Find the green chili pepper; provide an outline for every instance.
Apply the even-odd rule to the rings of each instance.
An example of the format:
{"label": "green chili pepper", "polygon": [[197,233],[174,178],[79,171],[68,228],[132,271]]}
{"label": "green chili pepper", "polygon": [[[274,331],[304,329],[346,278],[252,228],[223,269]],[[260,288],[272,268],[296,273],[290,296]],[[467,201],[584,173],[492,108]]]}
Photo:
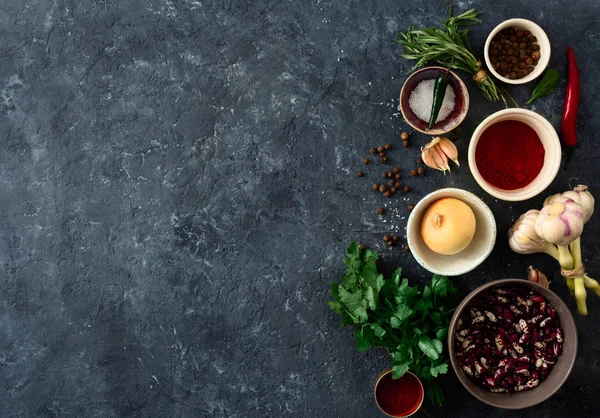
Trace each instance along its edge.
{"label": "green chili pepper", "polygon": [[432,129],[436,121],[444,99],[448,83],[448,76],[446,71],[446,74],[441,74],[436,78],[433,91],[433,100],[431,114],[429,122],[429,129]]}

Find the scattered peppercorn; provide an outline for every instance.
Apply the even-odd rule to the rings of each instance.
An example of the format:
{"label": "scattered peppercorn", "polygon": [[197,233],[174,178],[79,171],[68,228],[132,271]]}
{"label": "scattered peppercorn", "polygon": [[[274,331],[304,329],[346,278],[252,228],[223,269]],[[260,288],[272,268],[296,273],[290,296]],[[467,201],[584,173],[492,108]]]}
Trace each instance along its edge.
{"label": "scattered peppercorn", "polygon": [[399,180],[401,177],[401,175],[400,174],[396,174],[395,177],[395,179]]}
{"label": "scattered peppercorn", "polygon": [[388,183],[391,187],[394,183],[394,181],[393,180],[389,180]]}
{"label": "scattered peppercorn", "polygon": [[400,173],[401,169],[398,167],[394,167],[393,170],[394,173]]}
{"label": "scattered peppercorn", "polygon": [[417,175],[417,171],[413,169],[414,170],[410,170],[410,176],[415,176]]}
{"label": "scattered peppercorn", "polygon": [[388,178],[392,178],[394,175],[392,171],[388,171],[390,172],[387,172],[387,176]]}
{"label": "scattered peppercorn", "polygon": [[388,240],[388,246],[390,246],[390,247],[394,245],[394,242],[390,240],[389,242]]}
{"label": "scattered peppercorn", "polygon": [[403,143],[402,143],[404,148],[409,148],[410,146],[410,142],[408,141],[403,141]]}
{"label": "scattered peppercorn", "polygon": [[385,157],[385,152],[380,152],[379,155],[381,157]]}
{"label": "scattered peppercorn", "polygon": [[377,149],[377,151],[381,153],[385,151],[385,148],[382,146],[378,146]]}
{"label": "scattered peppercorn", "polygon": [[390,150],[392,149],[392,145],[390,144],[385,144],[384,146],[385,150]]}
{"label": "scattered peppercorn", "polygon": [[493,37],[488,51],[490,62],[494,70],[501,76],[513,79],[519,79],[524,77],[532,71],[537,64],[540,58],[539,51],[539,44],[537,44],[537,38],[524,31],[514,28],[505,28]]}
{"label": "scattered peppercorn", "polygon": [[386,192],[387,188],[385,185],[380,185],[379,187],[379,191],[382,193]]}
{"label": "scattered peppercorn", "polygon": [[388,176],[387,177],[387,172],[382,172],[381,178],[382,177],[383,178],[387,178]]}
{"label": "scattered peppercorn", "polygon": [[394,185],[396,188],[400,188],[401,186],[401,182],[397,181],[396,181]]}
{"label": "scattered peppercorn", "polygon": [[414,209],[414,205],[410,204],[408,206],[408,210],[411,211]]}
{"label": "scattered peppercorn", "polygon": [[397,192],[397,188],[396,187],[392,187],[391,190],[392,193],[396,193]]}
{"label": "scattered peppercorn", "polygon": [[388,160],[388,158],[386,157],[382,157],[381,159],[381,163],[383,164],[387,164]]}
{"label": "scattered peppercorn", "polygon": [[377,210],[377,212],[380,216],[381,215],[385,214],[385,209],[383,207],[379,207]]}
{"label": "scattered peppercorn", "polygon": [[357,175],[359,176],[357,177],[361,177],[365,174],[361,171],[358,171]]}
{"label": "scattered peppercorn", "polygon": [[363,159],[363,164],[365,165],[369,164],[369,158],[367,157]]}
{"label": "scattered peppercorn", "polygon": [[387,242],[390,241],[390,237],[388,235],[384,235],[383,240],[383,241]]}
{"label": "scattered peppercorn", "polygon": [[400,137],[403,141],[407,141],[409,139],[409,135],[408,132],[402,132],[400,136]]}
{"label": "scattered peppercorn", "polygon": [[386,191],[384,194],[384,196],[388,198],[391,197],[392,193],[390,191]]}
{"label": "scattered peppercorn", "polygon": [[375,183],[372,185],[372,189],[375,191],[377,191],[379,188],[379,184],[377,183]]}
{"label": "scattered peppercorn", "polygon": [[377,150],[374,148],[370,148],[369,152],[373,155],[377,153]]}
{"label": "scattered peppercorn", "polygon": [[403,247],[405,251],[409,251],[410,249],[408,245],[406,245]]}
{"label": "scattered peppercorn", "polygon": [[404,191],[407,192],[409,192],[411,190],[410,185],[409,187],[408,185],[404,187]]}
{"label": "scattered peppercorn", "polygon": [[417,160],[418,164],[423,164],[423,160],[421,156],[419,156]]}
{"label": "scattered peppercorn", "polygon": [[417,171],[418,175],[423,175],[425,171],[423,167],[419,167]]}
{"label": "scattered peppercorn", "polygon": [[396,235],[393,236],[393,241],[397,242],[399,239],[400,238]]}

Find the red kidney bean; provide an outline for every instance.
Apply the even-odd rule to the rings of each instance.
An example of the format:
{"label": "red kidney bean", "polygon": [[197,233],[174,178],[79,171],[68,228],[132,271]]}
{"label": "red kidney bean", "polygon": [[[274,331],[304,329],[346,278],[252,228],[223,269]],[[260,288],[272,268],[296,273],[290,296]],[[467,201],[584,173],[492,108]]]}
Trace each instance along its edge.
{"label": "red kidney bean", "polygon": [[550,323],[553,319],[549,317],[548,317],[540,322],[540,326],[541,328],[545,327],[550,324]]}
{"label": "red kidney bean", "polygon": [[526,383],[526,387],[529,389],[535,388],[539,384],[539,380],[537,379],[531,379]]}
{"label": "red kidney bean", "polygon": [[530,297],[530,300],[535,303],[540,303],[544,301],[545,300],[543,296],[539,295],[534,295]]}
{"label": "red kidney bean", "polygon": [[506,381],[509,385],[513,386],[516,383],[514,378],[512,377],[514,376],[509,375],[507,376],[506,377]]}
{"label": "red kidney bean", "polygon": [[[525,344],[529,343],[532,334],[524,333],[518,339],[519,344]],[[518,334],[513,334],[516,335],[517,335],[518,338]]]}
{"label": "red kidney bean", "polygon": [[526,365],[515,366],[514,372],[517,374],[525,376],[529,376],[530,372],[528,366]]}
{"label": "red kidney bean", "polygon": [[512,343],[516,343],[520,338],[519,334],[515,333],[510,335],[510,342]]}
{"label": "red kidney bean", "polygon": [[538,379],[539,377],[539,372],[536,370],[532,370],[530,374],[531,374],[531,378],[534,379]]}
{"label": "red kidney bean", "polygon": [[551,318],[555,318],[556,316],[556,312],[554,308],[552,306],[548,305],[547,305],[546,310],[546,314]]}
{"label": "red kidney bean", "polygon": [[494,378],[490,377],[484,377],[484,380],[486,384],[490,387],[494,387],[496,386],[496,382]]}
{"label": "red kidney bean", "polygon": [[562,343],[563,341],[563,332],[561,328],[559,327],[560,328],[556,328],[555,333],[555,338],[557,342]]}
{"label": "red kidney bean", "polygon": [[499,381],[506,375],[506,371],[504,369],[500,368],[498,368],[494,373],[494,381]]}
{"label": "red kidney bean", "polygon": [[525,320],[524,319],[520,319],[519,321],[519,325],[524,333],[529,333],[529,326]]}

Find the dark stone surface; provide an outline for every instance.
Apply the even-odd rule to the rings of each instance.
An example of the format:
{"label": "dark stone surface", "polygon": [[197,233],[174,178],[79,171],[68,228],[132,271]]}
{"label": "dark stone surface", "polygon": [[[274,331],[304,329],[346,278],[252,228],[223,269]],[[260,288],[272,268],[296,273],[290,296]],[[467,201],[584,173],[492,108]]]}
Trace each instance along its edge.
{"label": "dark stone surface", "polygon": [[[343,253],[350,240],[360,240],[381,251],[386,272],[401,264],[413,282],[431,277],[406,252],[382,247],[381,234],[393,230],[404,231],[408,205],[438,187],[457,186],[480,194],[496,214],[500,234],[493,255],[475,271],[455,280],[465,291],[498,277],[523,277],[529,263],[544,269],[553,280],[553,288],[575,307],[553,261],[543,256],[518,256],[510,251],[502,234],[522,211],[542,204],[543,196],[516,205],[494,200],[476,185],[465,162],[469,136],[479,122],[502,105],[485,103],[466,74],[473,103],[458,144],[463,165],[446,176],[429,171],[424,178],[406,180],[414,189],[405,199],[388,200],[389,214],[383,222],[374,210],[384,202],[368,190],[380,168],[367,166],[365,179],[355,177],[370,145],[393,143],[391,162],[412,169],[425,136],[413,135],[413,149],[401,149],[398,134],[407,128],[397,111],[397,96],[411,64],[399,58],[394,32],[411,24],[429,25],[446,15],[445,1],[292,2],[288,1],[10,1],[0,3],[0,141],[0,214],[0,316],[0,417],[366,417],[379,415],[371,395],[374,379],[390,362],[381,350],[358,354],[349,329],[336,329],[337,319],[327,308],[328,282],[341,274]],[[594,0],[509,2],[463,1],[457,7],[483,10],[483,24],[473,28],[473,44],[480,55],[487,32],[504,19],[517,16],[533,19],[546,29],[553,45],[551,65],[565,74],[566,48],[571,43],[576,51],[583,80],[579,132],[581,143],[568,170],[561,172],[546,194],[564,191],[573,176],[599,191],[598,162],[597,66],[600,6]],[[600,301],[590,294],[588,318],[578,318],[580,352],[571,378],[555,396],[540,406],[521,412],[496,411],[473,399],[452,376],[445,380],[447,403],[443,410],[426,407],[416,416],[439,417],[589,417],[598,416]],[[600,257],[594,238],[600,231],[597,215],[585,226],[584,257],[590,273],[599,275]],[[559,128],[565,77],[558,91],[532,106]],[[509,89],[522,104],[532,85]]]}

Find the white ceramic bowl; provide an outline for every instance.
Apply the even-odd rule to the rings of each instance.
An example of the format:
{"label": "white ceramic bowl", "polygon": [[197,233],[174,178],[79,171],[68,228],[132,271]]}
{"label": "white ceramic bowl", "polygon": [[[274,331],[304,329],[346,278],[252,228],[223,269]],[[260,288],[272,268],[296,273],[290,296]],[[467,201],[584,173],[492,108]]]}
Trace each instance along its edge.
{"label": "white ceramic bowl", "polygon": [[[471,172],[478,184],[488,193],[496,198],[508,201],[521,201],[529,199],[539,194],[551,184],[559,171],[562,155],[560,140],[553,126],[542,116],[530,110],[517,108],[512,108],[499,111],[489,116],[477,126],[471,138],[468,151],[468,161]],[[544,162],[541,171],[533,181],[523,188],[512,190],[504,190],[493,186],[484,180],[477,167],[475,160],[475,151],[481,134],[489,127],[494,124],[506,120],[512,120],[524,122],[535,130],[545,150]]]}
{"label": "white ceramic bowl", "polygon": [[[549,62],[551,53],[551,48],[549,40],[542,28],[532,21],[518,18],[514,18],[503,22],[494,28],[487,38],[484,48],[484,57],[489,71],[497,78],[505,83],[514,84],[523,84],[532,81],[542,74]],[[540,58],[537,65],[531,73],[520,79],[516,79],[512,80],[502,76],[496,72],[490,61],[489,52],[489,48],[492,40],[495,35],[502,30],[509,27],[513,27],[530,31],[532,35],[537,38],[537,43],[540,47]]]}
{"label": "white ceramic bowl", "polygon": [[[448,276],[457,276],[473,270],[485,260],[491,252],[495,243],[497,230],[495,219],[490,209],[479,197],[465,190],[454,188],[445,188],[433,192],[421,199],[411,212],[407,225],[407,240],[412,254],[418,263],[430,272]],[[431,204],[444,197],[450,197],[458,199],[467,204],[473,211],[476,221],[476,229],[474,237],[466,249],[455,255],[440,255],[430,250],[424,242],[421,236],[421,225],[423,216]]]}

